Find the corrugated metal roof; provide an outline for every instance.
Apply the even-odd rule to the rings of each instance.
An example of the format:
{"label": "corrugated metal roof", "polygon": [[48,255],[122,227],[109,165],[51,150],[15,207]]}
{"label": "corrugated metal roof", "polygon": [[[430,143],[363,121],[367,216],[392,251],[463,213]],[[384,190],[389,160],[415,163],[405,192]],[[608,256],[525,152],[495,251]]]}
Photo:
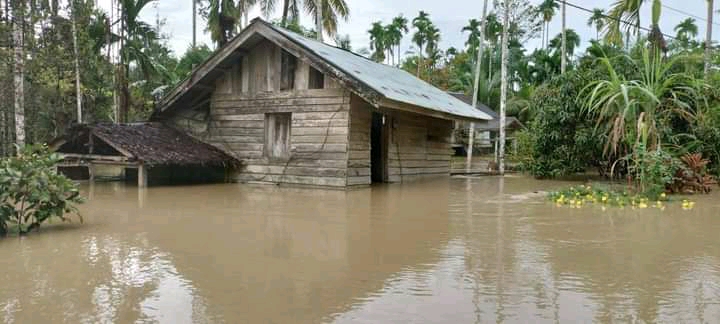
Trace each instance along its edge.
{"label": "corrugated metal roof", "polygon": [[289,39],[324,59],[330,64],[391,100],[461,117],[476,119],[489,120],[493,118],[482,111],[478,110],[445,92],[401,69],[383,64],[377,63],[354,53],[310,39],[285,29],[268,24],[275,30],[279,32]]}

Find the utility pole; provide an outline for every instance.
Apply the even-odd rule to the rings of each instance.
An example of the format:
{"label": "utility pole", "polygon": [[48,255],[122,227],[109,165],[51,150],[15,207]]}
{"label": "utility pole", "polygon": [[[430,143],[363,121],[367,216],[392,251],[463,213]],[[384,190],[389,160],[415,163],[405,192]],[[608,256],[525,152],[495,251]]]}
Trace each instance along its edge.
{"label": "utility pole", "polygon": [[[481,24],[480,39],[478,47],[478,51],[475,70],[474,83],[472,101],[472,106],[474,110],[477,106],[481,65],[484,47],[484,39],[485,35],[486,19],[488,0],[484,0]],[[474,122],[470,122],[469,133],[466,164],[466,171],[469,172],[471,168],[474,142]]]}

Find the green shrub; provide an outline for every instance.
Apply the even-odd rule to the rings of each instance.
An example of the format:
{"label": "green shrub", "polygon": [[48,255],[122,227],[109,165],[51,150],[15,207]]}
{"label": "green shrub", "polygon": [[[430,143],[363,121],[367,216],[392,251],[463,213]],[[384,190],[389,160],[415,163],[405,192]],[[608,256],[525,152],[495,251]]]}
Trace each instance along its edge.
{"label": "green shrub", "polygon": [[530,124],[523,144],[531,146],[521,167],[537,178],[551,178],[569,175],[585,171],[589,168],[598,166],[602,160],[602,146],[601,137],[594,133],[594,123],[585,115],[581,106],[576,100],[579,92],[590,78],[592,73],[572,71],[555,78],[536,90],[531,100],[531,107],[536,111],[535,118]]}
{"label": "green shrub", "polygon": [[77,186],[71,180],[56,172],[55,167],[61,159],[55,154],[51,154],[46,146],[29,146],[19,150],[19,155],[0,160],[0,235],[6,235],[10,229],[17,229],[18,234],[22,235],[39,228],[42,223],[54,217],[58,218],[64,221],[69,221],[66,215],[74,212],[82,222],[75,205],[82,202]]}

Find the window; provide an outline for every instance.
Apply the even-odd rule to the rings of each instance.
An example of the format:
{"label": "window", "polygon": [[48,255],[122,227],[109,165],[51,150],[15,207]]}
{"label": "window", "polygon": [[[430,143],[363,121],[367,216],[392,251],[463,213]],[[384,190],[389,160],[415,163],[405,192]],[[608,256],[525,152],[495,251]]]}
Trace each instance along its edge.
{"label": "window", "polygon": [[310,67],[309,71],[308,88],[311,89],[323,89],[324,87],[324,74],[312,67]]}
{"label": "window", "polygon": [[269,113],[265,115],[265,133],[264,156],[270,158],[277,158],[281,159],[289,157],[290,136],[291,120],[292,120],[291,113]]}
{"label": "window", "polygon": [[296,69],[297,61],[295,57],[291,54],[283,50],[281,58],[281,78],[280,91],[285,91],[294,89],[295,69]]}

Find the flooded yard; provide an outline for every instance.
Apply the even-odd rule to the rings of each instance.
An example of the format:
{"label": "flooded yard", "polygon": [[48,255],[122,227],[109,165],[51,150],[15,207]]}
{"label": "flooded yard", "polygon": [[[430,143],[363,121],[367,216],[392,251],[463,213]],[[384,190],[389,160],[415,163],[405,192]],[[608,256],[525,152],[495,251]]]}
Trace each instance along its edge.
{"label": "flooded yard", "polygon": [[89,201],[81,207],[86,224],[50,227],[28,237],[0,239],[0,320],[11,323],[119,323],[142,322],[181,323],[448,323],[611,322],[717,322],[720,318],[720,194],[696,197],[697,207],[686,212],[676,203],[664,210],[650,209],[557,208],[533,191],[560,188],[565,183],[541,182],[520,177],[445,179],[348,191],[238,185],[223,185],[150,188],[142,191],[116,183],[99,184],[82,188]]}

